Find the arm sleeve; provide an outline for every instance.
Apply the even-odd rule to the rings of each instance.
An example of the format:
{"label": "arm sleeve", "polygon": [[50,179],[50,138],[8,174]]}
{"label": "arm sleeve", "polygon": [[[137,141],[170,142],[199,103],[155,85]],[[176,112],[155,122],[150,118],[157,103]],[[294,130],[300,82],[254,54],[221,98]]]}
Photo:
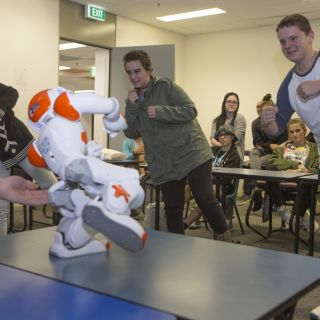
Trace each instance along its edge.
{"label": "arm sleeve", "polygon": [[133,153],[134,143],[129,139],[125,139],[123,142],[123,148],[122,148],[124,153],[125,153],[128,160],[133,160],[135,159],[135,155]]}
{"label": "arm sleeve", "polygon": [[269,163],[275,165],[278,169],[278,170],[297,169],[298,167],[298,162],[292,160],[286,159],[283,158],[283,146],[278,146],[273,152],[269,159]]}
{"label": "arm sleeve", "polygon": [[191,99],[182,88],[173,82],[169,80],[167,89],[168,95],[168,99],[169,105],[155,105],[156,110],[156,114],[155,121],[167,123],[183,123],[191,121],[197,117],[197,111],[193,101]]}
{"label": "arm sleeve", "polygon": [[294,112],[294,111],[290,103],[288,87],[290,82],[292,78],[292,74],[293,70],[290,70],[286,77],[283,81],[281,85],[277,94],[277,101],[276,105],[278,109],[278,111],[276,117],[276,122],[278,129],[278,135],[285,131],[287,124],[291,117]]}

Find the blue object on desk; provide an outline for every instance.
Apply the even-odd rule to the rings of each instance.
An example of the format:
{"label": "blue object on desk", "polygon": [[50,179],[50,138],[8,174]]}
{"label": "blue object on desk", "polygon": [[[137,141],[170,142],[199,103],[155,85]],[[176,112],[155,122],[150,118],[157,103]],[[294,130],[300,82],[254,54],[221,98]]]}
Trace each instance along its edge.
{"label": "blue object on desk", "polygon": [[78,319],[93,319],[134,320],[149,319],[172,320],[177,318],[170,314],[115,298],[110,296],[101,294],[75,286],[51,279],[2,265],[0,265],[0,278],[6,280],[1,282],[0,291],[0,301],[1,319],[30,319],[34,320],[53,319]]}

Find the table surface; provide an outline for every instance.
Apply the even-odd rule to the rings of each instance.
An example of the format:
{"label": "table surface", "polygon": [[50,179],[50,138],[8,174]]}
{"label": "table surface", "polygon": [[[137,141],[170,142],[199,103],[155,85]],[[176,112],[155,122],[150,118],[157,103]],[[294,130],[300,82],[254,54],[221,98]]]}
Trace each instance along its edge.
{"label": "table surface", "polygon": [[[0,240],[0,263],[91,290],[189,319],[234,319],[236,314],[237,320],[268,319],[276,313],[292,305],[302,296],[314,288],[320,281],[320,260],[315,258],[206,239],[148,230],[148,239],[145,249],[135,253],[128,252],[113,244],[109,253],[90,255],[69,259],[60,259],[49,256],[48,251],[56,229],[52,227],[8,235]],[[303,269],[303,277],[299,276]]]}
{"label": "table surface", "polygon": [[214,176],[237,177],[246,177],[254,179],[268,180],[279,181],[284,181],[297,180],[302,177],[310,175],[310,173],[289,172],[285,171],[276,171],[252,169],[240,168],[213,167],[212,169],[212,173]]}
{"label": "table surface", "polygon": [[37,275],[0,264],[0,278],[6,280],[1,282],[0,293],[0,297],[1,319],[30,319],[35,320],[52,319],[108,319],[112,314],[112,319],[131,320],[151,319],[164,320],[175,320],[175,316],[139,305],[88,290],[59,281]]}

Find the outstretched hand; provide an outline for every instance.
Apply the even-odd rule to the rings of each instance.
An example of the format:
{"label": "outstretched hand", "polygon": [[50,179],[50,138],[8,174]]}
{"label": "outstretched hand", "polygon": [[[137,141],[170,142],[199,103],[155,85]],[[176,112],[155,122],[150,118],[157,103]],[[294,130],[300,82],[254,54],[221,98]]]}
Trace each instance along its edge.
{"label": "outstretched hand", "polygon": [[30,181],[18,176],[11,176],[9,177],[0,178],[0,197],[9,201],[23,204],[32,205],[40,205],[48,203],[48,190],[40,190],[38,185]]}

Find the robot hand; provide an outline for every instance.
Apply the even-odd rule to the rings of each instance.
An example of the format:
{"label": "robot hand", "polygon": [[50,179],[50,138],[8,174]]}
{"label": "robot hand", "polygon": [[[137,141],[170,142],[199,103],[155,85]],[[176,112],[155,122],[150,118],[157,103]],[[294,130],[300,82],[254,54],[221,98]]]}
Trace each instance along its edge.
{"label": "robot hand", "polygon": [[91,140],[87,142],[87,154],[88,156],[92,156],[97,158],[104,161],[105,157],[102,151],[103,148],[102,145],[96,143],[95,141]]}
{"label": "robot hand", "polygon": [[103,122],[105,130],[109,133],[112,138],[116,136],[120,131],[128,129],[127,128],[127,124],[125,119],[123,115],[121,114],[119,114],[117,118],[113,118],[108,115],[105,115],[103,118]]}

